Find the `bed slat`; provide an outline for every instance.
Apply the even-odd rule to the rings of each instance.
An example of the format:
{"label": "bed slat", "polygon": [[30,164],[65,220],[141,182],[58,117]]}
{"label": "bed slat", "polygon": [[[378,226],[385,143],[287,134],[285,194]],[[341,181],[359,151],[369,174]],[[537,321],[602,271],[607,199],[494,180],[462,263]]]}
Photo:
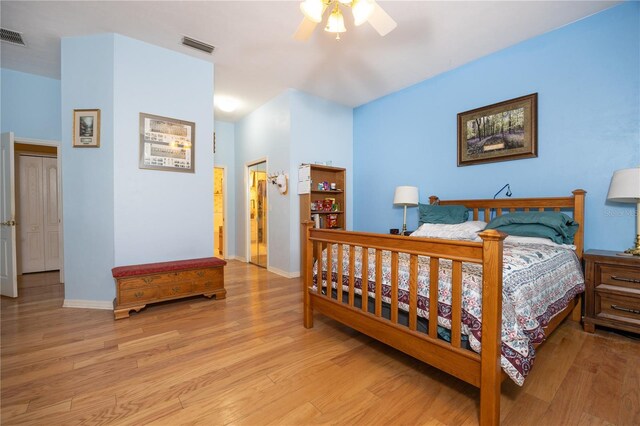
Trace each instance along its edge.
{"label": "bed slat", "polygon": [[[318,265],[318,280],[316,288],[317,293],[320,295],[322,294],[322,271],[324,266],[322,260],[322,256],[319,256]],[[315,250],[319,253],[322,253],[321,247],[321,243],[317,242],[314,245]]]}
{"label": "bed slat", "polygon": [[479,213],[478,208],[473,208],[473,220],[476,221],[477,221],[479,217]]}
{"label": "bed slat", "polygon": [[391,317],[391,322],[397,325],[398,317],[398,257],[398,252],[391,252]]}
{"label": "bed slat", "polygon": [[326,295],[330,300],[332,297],[332,274],[333,254],[332,256],[333,250],[333,243],[327,243],[327,278]]}
{"label": "bed slat", "polygon": [[377,248],[375,257],[376,261],[376,268],[375,272],[376,276],[375,283],[375,314],[378,318],[382,316],[382,251]]}
{"label": "bed slat", "polygon": [[461,319],[462,285],[462,263],[459,261],[453,261],[452,276],[452,303],[451,326],[451,344],[455,347],[461,347]]}
{"label": "bed slat", "polygon": [[368,248],[362,246],[362,259],[361,263],[362,267],[361,290],[361,308],[364,312],[368,312],[368,294],[369,272]]}
{"label": "bed slat", "polygon": [[349,294],[348,298],[349,306],[354,306],[354,286],[355,264],[355,252],[356,246],[349,246]]}
{"label": "bed slat", "polygon": [[429,336],[435,340],[437,337],[438,315],[438,296],[439,274],[439,258],[430,257],[430,276],[429,295],[430,299],[429,310]]}
{"label": "bed slat", "polygon": [[485,208],[484,211],[484,220],[485,222],[489,222],[491,217],[491,209],[489,208]]}
{"label": "bed slat", "polygon": [[409,292],[409,330],[415,331],[417,327],[417,271],[418,259],[417,255],[412,254],[410,257],[410,269]]}
{"label": "bed slat", "polygon": [[343,289],[343,245],[338,243],[337,250],[337,300],[342,303]]}

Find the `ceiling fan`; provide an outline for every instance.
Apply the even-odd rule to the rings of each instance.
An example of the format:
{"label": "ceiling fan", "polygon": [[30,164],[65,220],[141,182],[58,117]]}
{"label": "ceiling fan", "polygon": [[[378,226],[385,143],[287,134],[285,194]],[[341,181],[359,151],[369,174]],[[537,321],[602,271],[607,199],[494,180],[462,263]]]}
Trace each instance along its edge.
{"label": "ceiling fan", "polygon": [[376,31],[383,37],[397,27],[397,23],[377,4],[376,0],[305,0],[300,3],[300,8],[304,16],[302,21],[293,36],[293,38],[300,41],[307,41],[315,29],[316,25],[321,22],[324,14],[327,9],[331,7],[331,13],[328,18],[325,31],[336,34],[336,39],[340,41],[340,34],[346,32],[344,24],[344,19],[341,8],[346,7],[351,8],[354,19],[354,23],[357,27],[368,21]]}

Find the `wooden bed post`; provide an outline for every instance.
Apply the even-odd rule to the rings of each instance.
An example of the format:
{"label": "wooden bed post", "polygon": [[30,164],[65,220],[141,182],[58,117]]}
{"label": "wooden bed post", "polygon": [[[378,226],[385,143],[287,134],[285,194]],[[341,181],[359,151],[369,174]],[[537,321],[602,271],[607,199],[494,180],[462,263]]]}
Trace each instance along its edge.
{"label": "wooden bed post", "polygon": [[498,425],[500,421],[501,367],[501,344],[503,264],[503,241],[507,234],[493,230],[487,230],[478,234],[483,240],[483,271],[482,294],[482,327],[481,360],[480,405],[480,425]]}
{"label": "wooden bed post", "polygon": [[[302,223],[303,229],[305,230],[304,235],[305,240],[302,245],[304,249],[301,255],[304,256],[303,284],[304,302],[304,318],[303,320],[305,328],[313,328],[313,312],[311,298],[309,294],[309,289],[312,285],[313,275],[312,277],[313,269],[313,244],[310,238],[310,231],[314,225],[314,221],[307,221]],[[322,285],[320,282],[318,285]]]}
{"label": "wooden bed post", "polygon": [[[585,214],[584,206],[586,190],[578,189],[571,192],[574,196],[573,218],[575,222],[578,222],[582,232],[577,232],[575,235],[574,244],[576,247],[575,251],[579,259],[582,260],[584,249],[584,227],[585,221],[584,212]],[[582,298],[578,297],[576,305],[572,312],[571,317],[572,321],[580,322],[582,318]]]}

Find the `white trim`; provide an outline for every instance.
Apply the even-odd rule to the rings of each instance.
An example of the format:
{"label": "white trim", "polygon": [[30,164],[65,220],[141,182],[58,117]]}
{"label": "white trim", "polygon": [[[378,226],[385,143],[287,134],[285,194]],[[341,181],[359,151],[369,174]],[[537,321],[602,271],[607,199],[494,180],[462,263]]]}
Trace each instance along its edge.
{"label": "white trim", "polygon": [[233,256],[229,256],[225,259],[230,260],[236,260],[242,262],[247,263],[247,262],[246,258],[236,255],[231,255]]}
{"label": "white trim", "polygon": [[287,278],[295,278],[300,277],[300,271],[288,272],[268,265],[267,269],[268,271]]}
{"label": "white trim", "polygon": [[91,300],[69,299],[64,299],[63,308],[83,308],[90,309],[109,310],[113,310],[113,302],[109,301]]}

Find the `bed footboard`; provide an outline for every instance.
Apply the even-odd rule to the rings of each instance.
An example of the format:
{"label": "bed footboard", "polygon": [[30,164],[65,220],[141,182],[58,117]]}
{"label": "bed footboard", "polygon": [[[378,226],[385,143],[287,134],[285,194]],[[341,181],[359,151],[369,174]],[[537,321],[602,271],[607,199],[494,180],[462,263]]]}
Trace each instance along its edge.
{"label": "bed footboard", "polygon": [[[304,314],[304,327],[312,328],[315,310],[480,388],[481,392],[480,424],[499,424],[500,385],[502,380],[500,361],[502,302],[502,266],[504,233],[492,230],[479,233],[484,242],[460,242],[363,233],[314,229],[311,224],[306,224]],[[461,330],[462,304],[462,262],[481,264],[483,269],[482,314],[482,349],[481,356],[464,348]],[[438,270],[442,260],[451,261],[452,275],[451,336],[449,343],[438,337]],[[367,302],[362,302],[360,307],[356,306],[354,262],[356,247],[362,247],[362,277],[368,277],[369,251],[375,256],[375,301],[370,312]],[[418,256],[430,257],[430,304],[427,333],[418,332]],[[348,281],[348,290],[343,290],[343,285],[336,285],[335,294],[331,290],[331,278],[327,277],[328,284],[324,292],[321,279],[313,286],[314,253],[331,252],[336,246],[337,255],[337,283]],[[401,325],[398,320],[398,260],[401,253],[409,256],[409,293],[408,325]],[[382,251],[390,251],[391,271],[390,318],[382,316]],[[348,275],[344,277],[342,261],[344,250],[348,250]],[[361,285],[361,300],[368,301],[368,285]],[[332,256],[326,256],[326,271],[332,271]]]}

